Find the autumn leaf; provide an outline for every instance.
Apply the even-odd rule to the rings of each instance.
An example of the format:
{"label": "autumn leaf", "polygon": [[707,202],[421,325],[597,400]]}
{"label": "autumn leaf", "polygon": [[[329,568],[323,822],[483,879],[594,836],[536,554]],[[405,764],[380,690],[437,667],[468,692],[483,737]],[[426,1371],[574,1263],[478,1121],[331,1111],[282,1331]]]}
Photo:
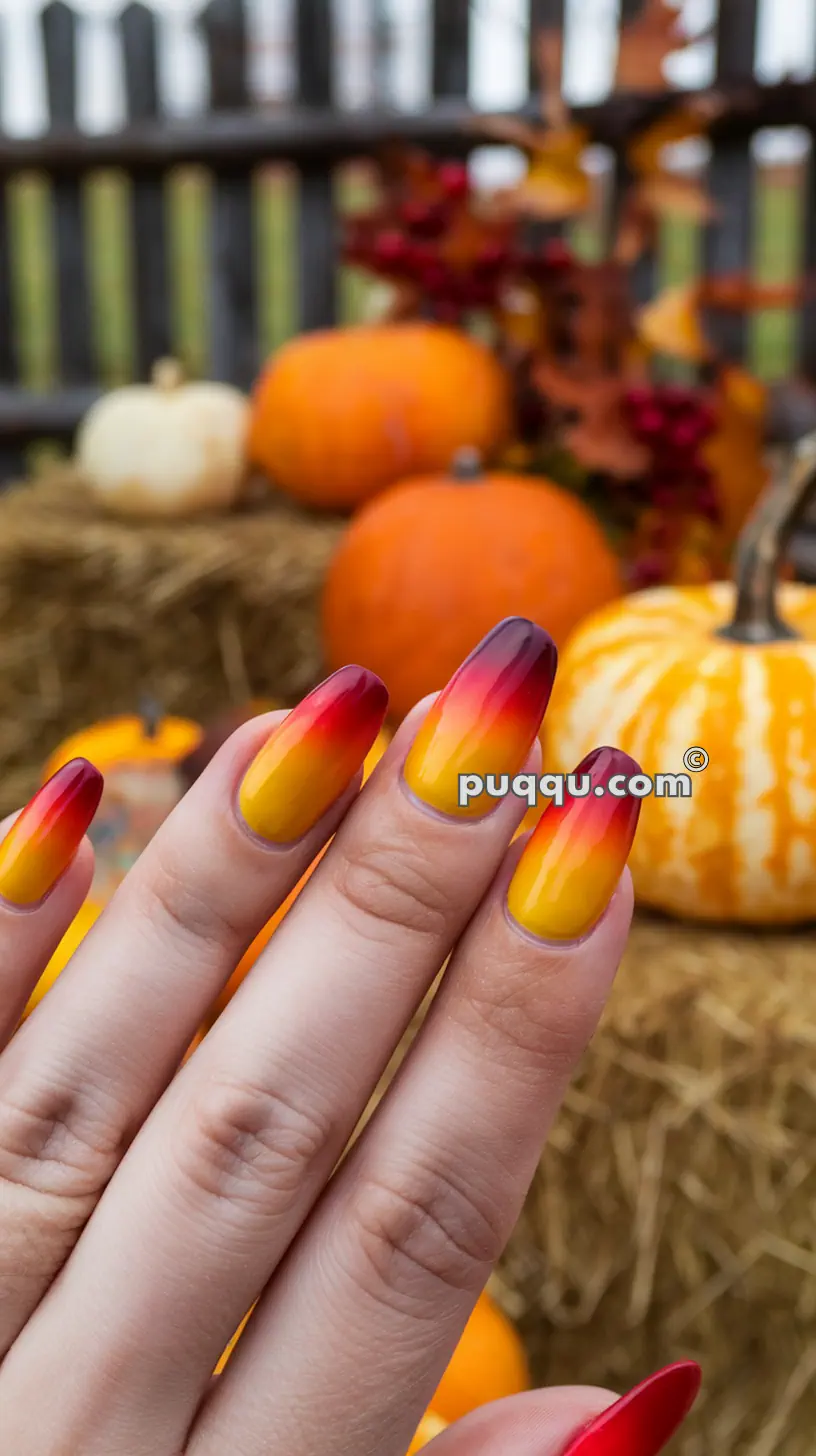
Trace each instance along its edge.
{"label": "autumn leaf", "polygon": [[666,148],[682,142],[701,138],[705,135],[709,124],[721,113],[724,107],[724,101],[715,93],[674,108],[632,138],[626,147],[626,157],[631,170],[642,177],[664,170],[663,154]]}
{"label": "autumn leaf", "polygon": [[632,435],[624,413],[625,388],[621,377],[584,379],[549,361],[541,360],[536,366],[533,374],[534,382],[551,405],[580,417],[566,428],[562,440],[584,469],[607,473],[617,478],[628,479],[643,475],[649,468],[651,457],[647,448]]}
{"label": "autumn leaf", "polygon": [[456,269],[469,270],[490,247],[508,247],[512,241],[514,226],[512,220],[502,213],[491,214],[488,210],[477,212],[470,207],[463,207],[456,210],[437,245],[438,259]]}
{"label": "autumn leaf", "polygon": [[559,127],[536,127],[514,118],[495,117],[480,122],[479,129],[496,140],[504,141],[525,151],[528,157],[528,172],[517,185],[502,192],[502,201],[514,211],[545,220],[558,220],[585,212],[592,200],[591,181],[583,166],[583,156],[591,138],[586,128],[569,124]]}
{"label": "autumn leaf", "polygon": [[813,282],[808,278],[785,283],[762,284],[745,273],[713,276],[702,281],[699,288],[699,300],[702,307],[729,312],[748,312],[757,310],[798,306],[813,294]]}
{"label": "autumn leaf", "polygon": [[724,533],[729,542],[733,542],[767,483],[769,473],[764,454],[765,424],[768,406],[768,391],[762,383],[747,371],[737,365],[727,364],[721,369],[718,377],[715,404],[718,420],[717,428],[701,449],[703,462],[713,473]]}
{"label": "autumn leaf", "polygon": [[690,42],[676,5],[667,0],[646,0],[641,13],[621,29],[615,80],[615,89],[641,92],[666,89],[667,81],[664,70],[665,62],[669,56],[685,48]]}
{"label": "autumn leaf", "polygon": [[655,352],[695,363],[703,363],[712,356],[712,348],[704,333],[700,313],[700,290],[697,284],[667,288],[637,312],[635,324],[638,338]]}
{"label": "autumn leaf", "polygon": [[643,218],[660,218],[666,216],[680,216],[699,223],[710,220],[717,210],[700,178],[669,169],[665,163],[665,151],[667,147],[703,136],[708,123],[722,106],[718,98],[708,103],[689,104],[665,115],[631,140],[626,151],[627,162],[635,178],[631,204]]}

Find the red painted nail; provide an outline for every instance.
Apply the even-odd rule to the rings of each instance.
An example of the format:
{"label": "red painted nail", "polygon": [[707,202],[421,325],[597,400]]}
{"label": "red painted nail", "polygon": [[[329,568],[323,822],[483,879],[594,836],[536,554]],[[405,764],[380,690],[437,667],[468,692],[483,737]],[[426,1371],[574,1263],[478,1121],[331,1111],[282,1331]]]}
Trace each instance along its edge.
{"label": "red painted nail", "polygon": [[649,1377],[612,1405],[581,1432],[562,1456],[658,1456],[689,1412],[699,1391],[702,1375],[700,1367],[695,1361],[681,1361],[668,1366]]}

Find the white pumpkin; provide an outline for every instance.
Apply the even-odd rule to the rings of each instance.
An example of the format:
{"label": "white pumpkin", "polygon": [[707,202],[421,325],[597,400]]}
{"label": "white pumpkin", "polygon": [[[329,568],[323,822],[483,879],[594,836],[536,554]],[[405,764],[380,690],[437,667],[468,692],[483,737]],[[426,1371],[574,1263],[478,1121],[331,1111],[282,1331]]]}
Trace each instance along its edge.
{"label": "white pumpkin", "polygon": [[167,358],[155,364],[150,385],[128,385],[103,396],[88,411],[78,431],[75,454],[79,471],[101,504],[118,513],[134,516],[179,516],[230,508],[240,494],[246,471],[245,449],[249,418],[249,400],[232,386],[213,382],[186,382],[180,364]]}

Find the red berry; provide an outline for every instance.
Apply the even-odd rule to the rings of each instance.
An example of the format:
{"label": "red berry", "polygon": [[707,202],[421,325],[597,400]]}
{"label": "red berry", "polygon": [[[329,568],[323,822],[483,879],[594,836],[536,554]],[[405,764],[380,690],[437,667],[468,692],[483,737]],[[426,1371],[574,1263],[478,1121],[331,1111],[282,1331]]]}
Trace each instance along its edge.
{"label": "red berry", "polygon": [[508,247],[502,243],[494,242],[485,245],[481,250],[475,261],[475,269],[480,272],[493,273],[501,270],[506,266],[511,256]]}
{"label": "red berry", "polygon": [[625,404],[629,410],[638,413],[650,407],[653,399],[653,391],[647,386],[636,386],[629,389],[625,397]]}
{"label": "red berry", "polygon": [[436,238],[443,232],[446,224],[446,217],[444,208],[434,204],[412,201],[406,201],[399,209],[400,219],[411,232],[424,238]]}
{"label": "red berry", "polygon": [[469,193],[470,185],[468,170],[466,165],[458,162],[443,163],[438,169],[437,177],[442,190],[448,198],[458,200],[463,198]]}
{"label": "red berry", "polygon": [[668,436],[670,444],[679,452],[686,453],[694,450],[699,442],[699,433],[696,421],[692,418],[678,420],[672,424]]}
{"label": "red berry", "polygon": [[658,552],[650,552],[645,554],[634,563],[630,575],[631,584],[635,589],[647,587],[661,583],[665,579],[667,568],[667,563],[663,554]]}
{"label": "red berry", "polygon": [[549,269],[564,269],[572,266],[574,260],[573,255],[565,241],[560,238],[553,238],[546,242],[542,251],[542,258]]}
{"label": "red berry", "polygon": [[712,522],[718,522],[720,515],[719,503],[713,489],[704,487],[694,492],[693,502],[695,511]]}
{"label": "red berry", "polygon": [[428,293],[439,295],[450,288],[451,280],[449,270],[442,264],[437,261],[432,261],[423,265],[419,270],[419,280],[422,286]]}
{"label": "red berry", "polygon": [[633,423],[635,430],[644,437],[657,437],[664,433],[666,425],[666,419],[664,413],[654,403],[637,411],[634,418]]}
{"label": "red berry", "polygon": [[461,311],[458,305],[446,300],[438,300],[434,306],[434,314],[438,321],[451,324],[459,323]]}
{"label": "red berry", "polygon": [[666,483],[654,486],[651,491],[651,502],[655,509],[665,513],[669,513],[676,510],[678,498],[677,489],[670,484]]}
{"label": "red berry", "polygon": [[409,260],[411,250],[409,242],[402,233],[396,230],[390,230],[382,233],[374,239],[372,247],[372,256],[374,261],[382,266],[403,265]]}
{"label": "red berry", "polygon": [[697,400],[695,394],[691,391],[678,385],[665,385],[660,392],[661,403],[667,412],[676,414],[696,408]]}

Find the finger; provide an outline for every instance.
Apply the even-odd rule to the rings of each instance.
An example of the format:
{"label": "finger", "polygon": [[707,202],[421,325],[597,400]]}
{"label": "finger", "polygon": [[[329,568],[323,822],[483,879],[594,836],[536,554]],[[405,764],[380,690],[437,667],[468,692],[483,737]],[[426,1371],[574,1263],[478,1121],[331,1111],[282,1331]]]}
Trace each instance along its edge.
{"label": "finger", "polygon": [[[127,1157],[62,1278],[9,1357],[7,1374],[21,1409],[31,1410],[31,1382],[42,1384],[44,1363],[61,1382],[62,1424],[88,1456],[129,1451],[129,1436],[141,1420],[151,1422],[145,1441],[157,1456],[180,1448],[220,1351],[281,1260],[325,1184],[411,1017],[493,877],[526,806],[514,797],[458,808],[455,785],[458,768],[468,771],[479,752],[492,769],[519,770],[533,746],[552,683],[555,652],[547,635],[529,623],[510,622],[491,635],[426,714],[404,726],[253,972],[173,1086]],[[83,1387],[92,1375],[81,1353],[61,1378],[60,1331],[68,1320],[72,1328],[107,1330],[102,1368],[127,1372],[127,1379],[109,1379],[94,1406],[93,1430],[82,1424]],[[131,1248],[127,1265],[120,1259],[123,1238]]]}
{"label": "finger", "polygon": [[98,770],[82,758],[67,763],[41,787],[21,812],[6,819],[0,828],[0,1048],[16,1027],[35,985],[90,888],[93,871],[93,851],[84,837],[98,806],[103,782]]}
{"label": "finger", "polygon": [[0,1059],[0,1184],[4,1211],[0,1268],[9,1271],[5,1287],[0,1281],[0,1355],[8,1347],[69,1252],[136,1130],[176,1070],[204,1015],[245,949],[321,849],[355,791],[360,766],[382,722],[388,696],[379,679],[361,668],[338,672],[285,717],[278,714],[255,720],[233,736],[161,827],[37,1012],[15,1036]]}
{"label": "finger", "polygon": [[[391,1091],[335,1179],[286,1265],[256,1310],[202,1419],[191,1449],[195,1456],[212,1456],[223,1448],[228,1429],[244,1456],[259,1456],[271,1446],[298,1456],[316,1456],[317,1446],[301,1430],[299,1411],[312,1410],[323,1456],[348,1450],[347,1412],[353,1403],[355,1448],[399,1456],[429,1404],[482,1289],[513,1229],[565,1090],[603,1009],[628,933],[633,899],[628,871],[621,880],[637,817],[638,800],[592,797],[550,806],[518,861],[518,845],[511,850],[501,878],[459,945],[424,1027]],[[615,750],[607,750],[588,768],[595,788],[637,766]]]}
{"label": "finger", "polygon": [[426,1447],[428,1456],[621,1456],[659,1456],[690,1410],[700,1389],[701,1369],[694,1361],[680,1361],[650,1376],[621,1398],[596,1387],[565,1387],[534,1391],[484,1407],[449,1428]]}

